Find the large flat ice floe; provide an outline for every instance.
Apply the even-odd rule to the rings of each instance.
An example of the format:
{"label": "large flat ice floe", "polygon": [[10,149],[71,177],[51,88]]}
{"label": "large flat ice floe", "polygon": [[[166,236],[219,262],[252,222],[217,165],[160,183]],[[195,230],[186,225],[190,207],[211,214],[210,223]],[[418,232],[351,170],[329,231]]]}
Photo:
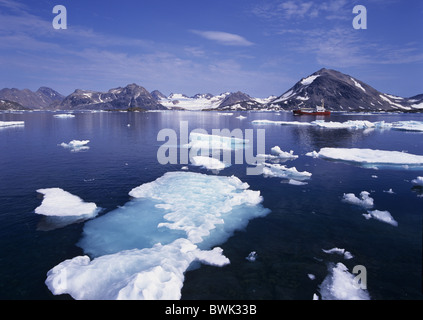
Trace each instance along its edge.
{"label": "large flat ice floe", "polygon": [[75,115],[73,114],[66,113],[68,114],[57,114],[53,116],[55,118],[62,119],[75,118]]}
{"label": "large flat ice floe", "polygon": [[255,120],[251,123],[259,125],[288,125],[310,127],[315,127],[325,129],[341,129],[358,130],[362,129],[395,130],[406,131],[423,132],[423,121],[399,121],[390,123],[383,121],[373,122],[366,120],[350,120],[343,122],[327,121],[321,120],[317,120],[310,122],[288,121],[259,120]]}
{"label": "large flat ice floe", "polygon": [[62,262],[47,273],[46,285],[55,294],[69,294],[76,299],[180,299],[185,273],[194,261],[216,266],[223,266],[231,262],[223,254],[222,249],[215,246],[224,242],[236,230],[244,228],[250,219],[264,216],[270,212],[261,205],[262,199],[258,191],[249,190],[249,185],[234,177],[220,177],[188,172],[170,172],[150,183],[146,183],[133,189],[129,194],[134,199],[121,207],[87,223],[84,227],[83,236],[78,245],[90,256],[81,256]]}
{"label": "large flat ice floe", "polygon": [[328,160],[340,161],[354,164],[370,168],[390,167],[401,168],[419,168],[423,167],[423,156],[411,154],[404,152],[368,149],[350,148],[323,148],[318,152],[314,151],[306,154],[308,156]]}
{"label": "large flat ice floe", "polygon": [[23,121],[0,121],[0,128],[10,127],[23,126],[25,125],[25,122]]}

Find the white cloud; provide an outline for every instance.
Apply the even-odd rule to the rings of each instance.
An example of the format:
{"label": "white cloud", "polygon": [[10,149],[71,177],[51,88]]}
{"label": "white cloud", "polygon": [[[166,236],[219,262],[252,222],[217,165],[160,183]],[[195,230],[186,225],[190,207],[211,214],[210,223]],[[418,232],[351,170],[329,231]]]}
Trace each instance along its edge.
{"label": "white cloud", "polygon": [[218,42],[220,44],[230,46],[250,46],[254,44],[243,37],[239,35],[225,32],[217,31],[209,31],[191,30],[191,32],[200,36],[206,39]]}

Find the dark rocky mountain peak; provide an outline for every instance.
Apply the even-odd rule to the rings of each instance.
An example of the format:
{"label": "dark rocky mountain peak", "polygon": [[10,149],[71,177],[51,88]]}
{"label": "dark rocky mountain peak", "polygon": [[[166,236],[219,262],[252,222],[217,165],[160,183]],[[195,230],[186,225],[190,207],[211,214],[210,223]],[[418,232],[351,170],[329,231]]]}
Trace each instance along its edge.
{"label": "dark rocky mountain peak", "polygon": [[126,86],[111,89],[107,92],[101,92],[81,90],[79,89],[64,99],[57,107],[58,109],[67,110],[149,110],[163,110],[168,109],[163,106],[143,87],[134,83]]}
{"label": "dark rocky mountain peak", "polygon": [[280,108],[290,110],[298,108],[313,108],[321,104],[321,100],[324,99],[326,109],[334,111],[394,111],[399,110],[404,111],[408,111],[412,109],[408,100],[403,98],[382,93],[365,83],[349,75],[347,75],[335,70],[323,68],[307,77],[303,78],[282,95],[270,102],[270,104],[279,106]]}
{"label": "dark rocky mountain peak", "polygon": [[11,89],[7,88],[0,90],[0,99],[6,100],[17,103],[21,105],[26,108],[41,109],[48,109],[52,103],[56,103],[64,98],[61,94],[54,90],[50,88],[45,87],[41,87],[35,92],[28,89],[24,89],[22,90],[14,88]]}

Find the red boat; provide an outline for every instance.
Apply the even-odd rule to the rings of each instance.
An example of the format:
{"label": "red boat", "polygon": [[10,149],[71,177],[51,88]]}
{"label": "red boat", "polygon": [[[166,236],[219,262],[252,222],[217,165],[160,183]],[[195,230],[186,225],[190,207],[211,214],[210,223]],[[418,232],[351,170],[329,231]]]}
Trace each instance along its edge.
{"label": "red boat", "polygon": [[331,115],[331,112],[325,109],[324,106],[324,101],[322,98],[322,105],[320,106],[316,106],[316,108],[315,109],[309,108],[300,108],[296,110],[293,111],[294,115],[310,115],[327,116]]}

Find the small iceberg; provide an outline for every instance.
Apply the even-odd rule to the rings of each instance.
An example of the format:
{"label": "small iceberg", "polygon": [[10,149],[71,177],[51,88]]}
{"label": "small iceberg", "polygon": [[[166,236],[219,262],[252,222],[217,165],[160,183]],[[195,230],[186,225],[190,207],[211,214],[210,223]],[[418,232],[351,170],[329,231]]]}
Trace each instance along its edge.
{"label": "small iceberg", "polygon": [[73,114],[59,114],[55,115],[52,117],[57,118],[62,119],[75,118],[75,115]]}
{"label": "small iceberg", "polygon": [[46,189],[40,189],[36,191],[44,196],[44,198],[41,205],[35,209],[35,213],[44,216],[38,226],[38,230],[46,231],[64,227],[70,224],[77,223],[93,218],[98,214],[100,210],[95,203],[87,203],[77,196],[74,195],[59,188],[50,188]]}
{"label": "small iceberg", "polygon": [[419,187],[423,187],[423,177],[420,176],[415,179],[411,181],[415,186]]}
{"label": "small iceberg", "polygon": [[391,212],[385,211],[376,210],[372,211],[368,211],[368,214],[363,214],[363,215],[366,219],[370,219],[373,218],[380,221],[387,223],[393,226],[398,226],[398,222],[394,220],[394,219],[390,213]]}
{"label": "small iceberg", "polygon": [[255,251],[251,251],[253,252],[250,252],[248,256],[246,258],[247,261],[251,262],[255,262],[257,258],[257,252]]}
{"label": "small iceberg", "polygon": [[350,252],[345,250],[346,249],[340,248],[334,247],[336,248],[333,248],[328,250],[322,249],[322,251],[328,254],[336,254],[340,255],[344,257],[344,259],[348,260],[353,258],[353,256]]}
{"label": "small iceberg", "polygon": [[90,148],[90,147],[86,145],[91,141],[89,140],[73,140],[68,143],[62,143],[58,145],[64,148],[69,149],[70,149],[71,152],[77,152],[89,150]]}
{"label": "small iceberg", "polygon": [[360,194],[360,198],[356,197],[353,193],[344,194],[343,197],[342,201],[351,204],[360,206],[366,208],[372,208],[374,205],[374,199],[370,197],[370,193],[366,191],[362,191]]}
{"label": "small iceberg", "polygon": [[289,168],[283,165],[277,164],[273,164],[263,163],[263,165],[262,172],[265,177],[275,177],[282,178],[290,180],[290,179],[298,181],[303,181],[308,180],[311,178],[312,174],[306,171],[302,172],[299,172],[295,167]]}
{"label": "small iceberg", "polygon": [[258,154],[257,157],[260,158],[274,162],[284,162],[297,159],[299,157],[296,155],[294,155],[294,151],[286,152],[281,150],[280,146],[276,146],[271,149],[271,154]]}

